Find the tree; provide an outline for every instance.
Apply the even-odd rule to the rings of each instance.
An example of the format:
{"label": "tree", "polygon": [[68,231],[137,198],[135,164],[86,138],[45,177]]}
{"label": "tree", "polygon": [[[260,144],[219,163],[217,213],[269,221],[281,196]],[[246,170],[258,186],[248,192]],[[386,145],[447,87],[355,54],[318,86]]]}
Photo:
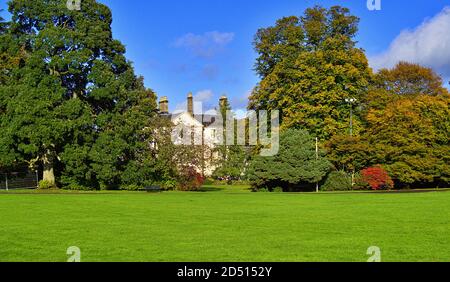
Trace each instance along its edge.
{"label": "tree", "polygon": [[443,87],[443,79],[430,68],[427,68],[420,65],[406,62],[400,62],[392,69],[381,69],[377,74],[375,78],[375,86],[378,88],[383,89],[391,93],[402,96],[409,95],[429,95],[433,96],[449,94],[448,90]]}
{"label": "tree", "polygon": [[222,119],[222,136],[223,144],[219,144],[215,150],[218,154],[218,158],[216,162],[220,167],[220,164],[224,162],[227,158],[228,145],[230,142],[235,140],[227,140],[227,124],[229,121],[234,122],[234,118],[230,116],[229,118],[228,114],[231,113],[231,106],[229,103],[228,99],[222,99],[220,100],[219,111],[220,116]]}
{"label": "tree", "polygon": [[303,28],[300,24],[300,18],[293,16],[283,18],[277,21],[275,26],[267,28],[259,29],[256,34],[254,40],[254,46],[257,51],[259,56],[255,65],[255,70],[260,77],[263,78],[267,77],[273,71],[277,64],[283,61],[287,57],[291,57],[295,60],[295,55],[304,50],[304,32]]}
{"label": "tree", "polygon": [[[249,148],[241,144],[237,144],[238,134],[237,129],[238,123],[246,123],[248,120],[238,120],[234,118],[234,116],[227,117],[227,114],[231,113],[231,107],[227,99],[221,99],[221,103],[219,106],[219,112],[223,120],[223,135],[224,144],[216,146],[212,152],[217,153],[217,158],[214,159],[213,163],[216,168],[213,174],[213,178],[230,178],[236,180],[241,179],[246,169],[250,155]],[[227,125],[228,122],[234,122],[233,132],[234,140],[227,140],[227,129],[229,129]],[[246,125],[246,135],[248,134]]]}
{"label": "tree", "polygon": [[249,178],[253,186],[259,188],[271,188],[281,187],[286,191],[291,191],[299,189],[313,189],[315,183],[319,182],[326,176],[332,166],[324,156],[322,151],[317,159],[314,138],[307,132],[303,130],[289,129],[280,134],[280,149],[278,155],[270,157],[255,156],[250,165],[249,172]]}
{"label": "tree", "polygon": [[358,136],[340,135],[336,135],[324,144],[328,160],[332,162],[336,169],[350,172],[351,171],[358,171],[366,167],[375,163],[376,159],[374,155],[374,151],[371,145],[364,137]]}
{"label": "tree", "polygon": [[[13,75],[13,71],[17,69],[23,62],[25,55],[22,49],[18,48],[13,39],[11,35],[5,32],[0,32],[0,129],[2,130],[10,126],[10,121],[5,116],[11,93],[8,89],[7,85],[14,81]],[[24,160],[17,151],[13,150],[15,140],[8,137],[8,132],[3,130],[0,136],[0,170],[4,171],[13,170]]]}
{"label": "tree", "polygon": [[[328,10],[318,7],[307,9],[304,16],[300,18],[294,17],[284,18],[278,21],[274,27],[259,30],[255,39],[254,46],[259,55],[255,68],[256,72],[261,76],[261,80],[250,97],[249,109],[258,110],[282,110],[282,128],[294,128],[307,129],[313,134],[323,139],[327,139],[334,135],[348,131],[348,125],[350,109],[345,102],[345,98],[355,98],[360,101],[364,99],[372,74],[363,51],[355,47],[356,43],[354,39],[359,19],[349,13],[348,9],[336,6]],[[353,121],[356,134],[362,130],[358,113]]]}
{"label": "tree", "polygon": [[[3,34],[6,30],[6,25],[4,21],[5,21],[3,17],[0,14],[0,34]],[[5,10],[1,9],[0,8],[0,13],[1,13]]]}
{"label": "tree", "polygon": [[430,96],[426,94],[411,97],[407,96],[396,99],[381,110],[376,108],[368,110],[367,118],[368,126],[364,137],[369,143],[373,151],[373,163],[381,163],[395,181],[401,185],[427,186],[435,184],[448,185],[450,178],[450,173],[448,153],[450,149],[448,141],[448,132],[450,132],[450,114],[449,107],[450,95]]}
{"label": "tree", "polygon": [[384,69],[378,73],[370,86],[367,94],[361,102],[362,106],[361,114],[364,131],[358,136],[335,136],[328,141],[326,147],[328,152],[327,156],[338,169],[352,169],[358,170],[381,163],[393,178],[399,187],[408,186],[430,187],[430,185],[448,185],[449,171],[447,154],[448,148],[449,114],[448,109],[449,95],[447,90],[443,87],[441,78],[432,70],[419,65],[402,62],[390,70]]}
{"label": "tree", "polygon": [[370,152],[367,165],[373,165],[381,163],[399,186],[411,186],[428,187],[432,185],[448,185],[450,172],[448,165],[447,152],[450,148],[448,144],[448,134],[450,125],[448,105],[450,96],[447,90],[443,86],[443,79],[431,69],[415,64],[400,62],[394,69],[381,69],[374,79],[374,83],[364,101],[366,130],[362,139],[370,145]]}
{"label": "tree", "polygon": [[31,165],[38,164],[44,169],[43,179],[55,185],[58,180],[69,188],[79,189],[100,188],[104,189],[117,188],[122,184],[121,172],[134,165],[139,151],[145,144],[141,134],[145,128],[150,126],[152,119],[156,114],[156,94],[143,86],[143,79],[135,76],[131,63],[126,60],[124,46],[112,37],[111,24],[112,20],[111,11],[104,5],[92,0],[83,0],[82,11],[72,11],[67,9],[65,1],[53,0],[37,1],[11,0],[9,4],[9,10],[12,15],[9,31],[13,36],[17,50],[23,50],[25,59],[19,64],[15,65],[11,73],[14,79],[0,88],[0,103],[4,111],[1,116],[1,131],[5,133],[0,140],[2,149],[11,152],[16,161],[23,161]]}
{"label": "tree", "polygon": [[241,179],[245,173],[250,156],[250,152],[249,149],[243,146],[234,145],[228,147],[227,152],[226,159],[217,162],[217,169],[214,171],[213,176],[215,178],[231,178],[230,181],[235,180]]}
{"label": "tree", "polygon": [[[0,85],[4,85],[9,79],[12,79],[12,70],[19,65],[25,56],[22,48],[18,48],[18,46],[14,43],[13,36],[7,32],[9,24],[5,22],[3,18],[0,15],[0,78]],[[0,104],[0,114],[2,109]],[[0,10],[1,13],[4,10]]]}

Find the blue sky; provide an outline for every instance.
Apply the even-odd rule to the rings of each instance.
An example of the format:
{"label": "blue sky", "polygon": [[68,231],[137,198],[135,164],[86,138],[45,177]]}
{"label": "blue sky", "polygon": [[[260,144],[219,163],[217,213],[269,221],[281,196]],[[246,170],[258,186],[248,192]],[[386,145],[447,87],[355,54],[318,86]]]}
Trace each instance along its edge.
{"label": "blue sky", "polygon": [[[360,28],[358,36],[359,46],[366,50],[372,66],[377,67],[391,66],[399,58],[421,63],[432,67],[446,78],[450,78],[450,34],[450,7],[450,0],[381,0],[382,6],[381,11],[368,11],[367,0],[238,0],[99,0],[111,8],[113,13],[113,28],[114,36],[127,46],[127,58],[133,61],[137,73],[145,77],[146,86],[152,88],[160,96],[169,96],[171,110],[181,106],[188,92],[192,92],[198,100],[204,102],[206,106],[215,106],[220,96],[224,94],[228,95],[234,108],[245,107],[247,94],[258,83],[258,78],[252,69],[256,56],[251,45],[253,37],[258,28],[270,26],[280,17],[294,15],[301,15],[306,8],[317,4],[327,7],[334,5],[343,5],[349,7],[352,13],[361,18]],[[0,0],[0,8],[6,8],[6,0]]]}

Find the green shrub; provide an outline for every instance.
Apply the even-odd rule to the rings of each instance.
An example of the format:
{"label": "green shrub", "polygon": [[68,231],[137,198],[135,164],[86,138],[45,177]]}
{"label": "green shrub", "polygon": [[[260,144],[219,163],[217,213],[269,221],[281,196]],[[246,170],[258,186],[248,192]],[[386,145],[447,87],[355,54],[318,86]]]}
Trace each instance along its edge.
{"label": "green shrub", "polygon": [[215,184],[215,180],[212,178],[206,178],[204,181],[204,185],[213,185]]}
{"label": "green shrub", "polygon": [[167,180],[161,183],[160,184],[161,188],[166,191],[171,191],[176,190],[176,189],[178,185],[177,181],[173,180]]}
{"label": "green shrub", "polygon": [[137,191],[142,190],[143,187],[135,184],[128,184],[130,185],[125,185],[121,186],[121,190],[132,191]]}
{"label": "green shrub", "polygon": [[38,185],[38,189],[42,190],[55,189],[57,188],[56,185],[46,180],[41,180]]}
{"label": "green shrub", "polygon": [[355,177],[355,184],[353,188],[353,190],[370,190],[370,186],[369,183],[364,180],[360,173],[357,173]]}
{"label": "green shrub", "polygon": [[248,176],[253,187],[268,187],[271,189],[282,186],[285,191],[302,191],[309,190],[309,186],[312,186],[323,180],[330,170],[331,164],[324,156],[324,152],[320,152],[319,157],[317,159],[316,144],[315,138],[305,130],[287,129],[280,134],[280,141],[278,153],[272,156],[255,155],[250,164],[248,170]]}
{"label": "green shrub", "polygon": [[95,190],[92,187],[84,186],[81,184],[74,182],[70,183],[69,183],[63,186],[62,189],[66,190],[81,191],[90,191]]}
{"label": "green shrub", "polygon": [[346,172],[340,171],[334,171],[330,173],[329,174],[321,188],[322,191],[347,191],[352,190],[352,183],[351,176],[349,176]]}
{"label": "green shrub", "polygon": [[205,181],[205,185],[252,185],[251,184],[249,181],[245,180],[232,180],[230,184],[230,182],[226,180],[221,180],[217,179],[215,180],[213,179],[212,183],[210,182],[206,183]]}
{"label": "green shrub", "polygon": [[279,193],[285,192],[283,190],[283,188],[279,187],[278,187],[277,187],[273,189],[272,192]]}
{"label": "green shrub", "polygon": [[266,187],[262,187],[264,188],[260,188],[255,191],[258,192],[262,192],[266,193],[270,192],[270,189]]}
{"label": "green shrub", "polygon": [[284,189],[281,187],[277,187],[273,188],[265,187],[258,188],[256,187],[252,187],[251,191],[254,192],[271,193],[280,193],[284,192]]}

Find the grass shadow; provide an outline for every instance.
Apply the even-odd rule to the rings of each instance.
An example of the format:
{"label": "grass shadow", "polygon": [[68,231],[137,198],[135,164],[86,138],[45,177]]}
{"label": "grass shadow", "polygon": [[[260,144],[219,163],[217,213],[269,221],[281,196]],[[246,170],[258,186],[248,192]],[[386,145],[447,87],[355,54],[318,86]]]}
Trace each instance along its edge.
{"label": "grass shadow", "polygon": [[226,190],[226,188],[216,187],[203,187],[197,192],[221,192],[225,190]]}

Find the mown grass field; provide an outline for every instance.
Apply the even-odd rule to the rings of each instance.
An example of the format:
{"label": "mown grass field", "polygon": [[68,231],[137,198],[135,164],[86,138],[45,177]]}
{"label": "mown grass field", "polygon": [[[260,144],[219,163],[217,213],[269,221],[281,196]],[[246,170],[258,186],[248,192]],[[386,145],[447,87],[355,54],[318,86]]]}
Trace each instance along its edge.
{"label": "mown grass field", "polygon": [[0,192],[0,261],[67,261],[66,249],[73,245],[81,248],[81,261],[144,261],[148,262],[171,261],[181,262],[242,261],[274,262],[283,261],[335,261],[366,262],[369,256],[365,253],[370,246],[381,247],[383,261],[450,261],[450,192],[399,194],[346,193],[312,194],[249,193],[243,186],[207,186],[204,192],[191,193],[169,192],[157,194],[135,192],[95,193],[72,193],[61,192],[52,194],[28,192]]}

